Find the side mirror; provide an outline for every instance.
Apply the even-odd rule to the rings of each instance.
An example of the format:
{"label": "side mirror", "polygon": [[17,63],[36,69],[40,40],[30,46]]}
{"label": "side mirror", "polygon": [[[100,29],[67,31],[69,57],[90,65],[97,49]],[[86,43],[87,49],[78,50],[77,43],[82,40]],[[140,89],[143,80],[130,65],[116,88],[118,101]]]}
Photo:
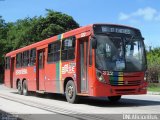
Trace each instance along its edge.
{"label": "side mirror", "polygon": [[92,49],[96,49],[97,47],[97,42],[96,38],[92,38],[91,41],[92,45]]}

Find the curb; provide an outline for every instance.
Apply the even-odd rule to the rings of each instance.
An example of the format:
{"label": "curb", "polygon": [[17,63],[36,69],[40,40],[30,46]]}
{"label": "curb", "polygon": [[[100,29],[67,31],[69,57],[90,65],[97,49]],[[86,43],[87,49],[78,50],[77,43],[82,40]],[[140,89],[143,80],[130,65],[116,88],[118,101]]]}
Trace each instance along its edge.
{"label": "curb", "polygon": [[160,95],[160,92],[156,92],[148,91],[147,94],[152,95]]}

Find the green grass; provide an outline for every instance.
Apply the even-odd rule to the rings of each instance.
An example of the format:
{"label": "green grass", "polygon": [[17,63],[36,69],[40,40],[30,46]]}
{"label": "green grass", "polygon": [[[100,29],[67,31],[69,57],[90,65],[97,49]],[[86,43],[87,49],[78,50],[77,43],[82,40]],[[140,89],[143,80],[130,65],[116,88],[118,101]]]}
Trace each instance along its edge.
{"label": "green grass", "polygon": [[148,91],[156,92],[160,92],[160,87],[158,88],[159,87],[151,88],[149,86]]}
{"label": "green grass", "polygon": [[156,92],[160,92],[160,83],[150,83],[149,82],[148,91]]}

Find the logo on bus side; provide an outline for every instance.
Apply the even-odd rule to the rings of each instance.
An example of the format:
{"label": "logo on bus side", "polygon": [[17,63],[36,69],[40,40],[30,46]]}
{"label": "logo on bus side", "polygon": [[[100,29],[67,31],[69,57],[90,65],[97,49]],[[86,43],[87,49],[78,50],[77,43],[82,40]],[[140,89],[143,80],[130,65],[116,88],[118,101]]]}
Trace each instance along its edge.
{"label": "logo on bus side", "polygon": [[68,64],[64,64],[66,65],[62,66],[62,74],[66,74],[67,73],[72,74],[70,73],[75,73],[75,69],[76,65],[75,63],[70,63]]}
{"label": "logo on bus side", "polygon": [[85,31],[84,33],[81,33],[81,37],[85,37],[86,35]]}
{"label": "logo on bus side", "polygon": [[23,69],[19,70],[16,70],[16,75],[28,74],[28,73],[27,69]]}

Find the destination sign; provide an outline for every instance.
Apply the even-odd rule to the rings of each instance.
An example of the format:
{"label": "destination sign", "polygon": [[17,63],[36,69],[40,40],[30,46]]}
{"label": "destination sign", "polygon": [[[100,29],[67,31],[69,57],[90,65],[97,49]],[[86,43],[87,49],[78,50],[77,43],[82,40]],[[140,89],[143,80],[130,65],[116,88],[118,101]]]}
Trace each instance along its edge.
{"label": "destination sign", "polygon": [[117,28],[111,27],[103,26],[101,28],[103,33],[104,32],[114,32],[118,33],[131,34],[131,30],[129,29]]}
{"label": "destination sign", "polygon": [[121,26],[109,25],[96,25],[93,27],[94,31],[95,34],[102,33],[117,33],[131,35],[141,35],[139,30],[134,29],[126,27]]}

